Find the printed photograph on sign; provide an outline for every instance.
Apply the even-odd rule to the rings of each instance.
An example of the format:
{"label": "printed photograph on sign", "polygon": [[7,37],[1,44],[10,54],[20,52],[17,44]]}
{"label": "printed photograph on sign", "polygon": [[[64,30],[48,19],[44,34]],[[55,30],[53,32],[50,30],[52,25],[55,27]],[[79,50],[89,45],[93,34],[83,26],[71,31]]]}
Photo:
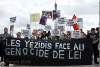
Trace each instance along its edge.
{"label": "printed photograph on sign", "polygon": [[47,18],[51,18],[52,20],[52,11],[42,11],[42,15],[48,16],[47,17]]}

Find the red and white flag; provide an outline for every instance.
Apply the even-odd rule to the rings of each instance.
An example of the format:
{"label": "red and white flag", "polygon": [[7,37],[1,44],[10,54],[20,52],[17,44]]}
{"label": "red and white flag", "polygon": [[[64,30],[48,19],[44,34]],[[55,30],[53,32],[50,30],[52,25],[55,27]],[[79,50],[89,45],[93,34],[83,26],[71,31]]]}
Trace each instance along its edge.
{"label": "red and white flag", "polygon": [[77,22],[77,16],[74,14],[72,18],[73,22]]}
{"label": "red and white flag", "polygon": [[74,14],[72,18],[73,19],[77,19],[77,16]]}
{"label": "red and white flag", "polygon": [[75,30],[79,30],[79,24],[77,22],[77,16],[74,14],[72,18],[73,22],[74,22],[73,25],[73,29]]}

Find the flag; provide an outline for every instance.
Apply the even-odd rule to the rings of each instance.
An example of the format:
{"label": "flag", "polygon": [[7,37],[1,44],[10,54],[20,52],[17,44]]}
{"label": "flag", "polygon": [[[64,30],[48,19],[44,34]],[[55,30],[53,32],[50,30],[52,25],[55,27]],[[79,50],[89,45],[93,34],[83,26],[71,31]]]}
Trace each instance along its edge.
{"label": "flag", "polygon": [[73,22],[77,22],[77,16],[74,14],[72,18]]}
{"label": "flag", "polygon": [[38,24],[46,25],[47,19],[47,17],[46,16],[42,16],[40,20],[40,23]]}
{"label": "flag", "polygon": [[79,28],[82,29],[83,27],[83,18],[77,18],[77,23],[79,24]]}
{"label": "flag", "polygon": [[76,15],[74,14],[72,18],[73,19],[77,19]]}
{"label": "flag", "polygon": [[10,22],[14,23],[16,21],[16,17],[11,17],[10,20]]}
{"label": "flag", "polygon": [[32,13],[30,17],[32,22],[36,22],[39,21],[40,17],[40,14],[38,13],[33,13],[33,15]]}
{"label": "flag", "polygon": [[77,22],[83,22],[83,18],[77,18]]}
{"label": "flag", "polygon": [[73,29],[75,30],[79,30],[79,24],[77,23],[73,23]]}
{"label": "flag", "polygon": [[66,25],[68,26],[72,26],[73,24],[74,23],[72,19],[67,19],[66,22],[67,22]]}

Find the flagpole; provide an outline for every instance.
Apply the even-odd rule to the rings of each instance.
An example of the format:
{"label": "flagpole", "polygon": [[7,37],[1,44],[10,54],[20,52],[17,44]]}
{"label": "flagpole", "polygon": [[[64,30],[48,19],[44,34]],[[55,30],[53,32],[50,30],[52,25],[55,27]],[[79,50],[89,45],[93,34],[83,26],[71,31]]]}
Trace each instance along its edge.
{"label": "flagpole", "polygon": [[[14,29],[13,27],[12,35],[13,37]],[[14,27],[14,22],[13,25]]]}
{"label": "flagpole", "polygon": [[[11,27],[11,25],[13,26],[11,30],[10,31],[10,35],[13,36],[14,28],[14,23],[9,26]],[[12,22],[11,21],[11,23],[12,23]]]}
{"label": "flagpole", "polygon": [[35,24],[35,29],[37,29],[36,26],[37,28],[36,23],[36,21]]}
{"label": "flagpole", "polygon": [[30,31],[30,36],[29,36],[31,39],[31,22],[32,24],[31,19],[32,21],[31,17],[32,13],[30,16],[30,28],[29,33]]}
{"label": "flagpole", "polygon": [[71,25],[70,27],[70,32],[71,30]]}
{"label": "flagpole", "polygon": [[10,35],[13,36],[14,30],[14,24],[16,21],[16,15],[15,17],[11,17],[10,19],[10,23],[13,23],[11,25],[13,26],[11,30],[10,31]]}

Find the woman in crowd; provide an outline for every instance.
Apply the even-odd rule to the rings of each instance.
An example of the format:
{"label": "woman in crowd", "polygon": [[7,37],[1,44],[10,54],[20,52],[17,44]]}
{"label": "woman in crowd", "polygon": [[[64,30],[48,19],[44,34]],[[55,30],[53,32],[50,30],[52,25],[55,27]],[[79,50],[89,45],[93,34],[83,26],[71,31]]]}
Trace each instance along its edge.
{"label": "woman in crowd", "polygon": [[69,31],[67,31],[66,39],[71,39],[71,32]]}
{"label": "woman in crowd", "polygon": [[19,32],[15,35],[17,35],[17,38],[21,38],[21,32]]}

